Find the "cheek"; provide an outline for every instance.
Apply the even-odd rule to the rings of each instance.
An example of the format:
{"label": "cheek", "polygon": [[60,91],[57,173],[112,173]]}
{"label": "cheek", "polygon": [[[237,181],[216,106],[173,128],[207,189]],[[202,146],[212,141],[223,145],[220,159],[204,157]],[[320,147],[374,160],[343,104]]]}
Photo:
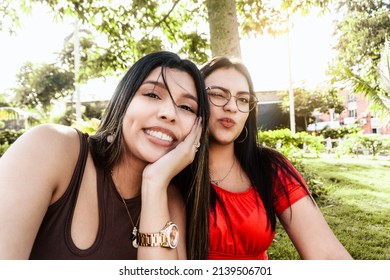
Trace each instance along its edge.
{"label": "cheek", "polygon": [[138,124],[143,122],[144,118],[143,114],[142,114],[141,110],[137,109],[137,107],[133,106],[129,106],[125,113],[124,118],[123,116],[122,130],[124,135],[128,134],[129,133],[134,133],[134,129],[137,128]]}
{"label": "cheek", "polygon": [[190,133],[193,126],[196,120],[196,115],[194,114],[193,116],[189,116],[182,118],[182,126],[183,136],[184,136],[182,140],[184,140],[184,137],[188,136],[189,132]]}
{"label": "cheek", "polygon": [[242,129],[244,129],[244,127],[248,118],[248,115],[243,114],[243,115],[238,121],[238,122]]}
{"label": "cheek", "polygon": [[146,108],[145,104],[139,101],[139,98],[134,97],[132,101],[127,108],[124,117],[124,121],[131,122],[138,120],[147,118],[153,108],[149,106],[147,107]]}
{"label": "cheek", "polygon": [[217,107],[212,104],[210,104],[210,119],[214,119],[217,114],[217,111],[222,107]]}
{"label": "cheek", "polygon": [[128,110],[127,110],[124,116],[123,121],[123,127],[124,131],[126,131],[134,121],[134,112],[132,112]]}
{"label": "cheek", "polygon": [[219,113],[217,111],[221,108],[217,107],[216,107],[212,105],[210,105],[210,112],[209,123],[209,127],[212,127],[217,120]]}

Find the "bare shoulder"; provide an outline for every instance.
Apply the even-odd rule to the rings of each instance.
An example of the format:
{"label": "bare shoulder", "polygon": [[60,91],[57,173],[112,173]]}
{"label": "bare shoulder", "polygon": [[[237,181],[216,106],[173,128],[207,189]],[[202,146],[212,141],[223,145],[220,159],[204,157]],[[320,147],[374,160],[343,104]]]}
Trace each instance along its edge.
{"label": "bare shoulder", "polygon": [[75,129],[67,126],[56,124],[41,124],[30,129],[25,132],[21,137],[21,139],[28,137],[30,141],[31,140],[36,139],[40,141],[44,141],[46,140],[49,142],[61,140],[67,141],[78,135]]}
{"label": "bare shoulder", "polygon": [[75,129],[66,126],[55,124],[43,124],[32,128],[26,132],[21,136],[18,139],[10,148],[11,152],[15,147],[15,149],[22,150],[27,149],[30,153],[34,153],[38,155],[42,153],[46,155],[59,153],[61,154],[70,153],[74,150],[77,150],[79,141],[78,139],[78,135]]}
{"label": "bare shoulder", "polygon": [[9,258],[13,259],[28,258],[32,246],[40,225],[49,206],[64,193],[72,176],[78,156],[80,147],[77,131],[69,127],[49,124],[51,125],[40,125],[29,130],[17,139],[9,148],[0,159],[0,223],[6,226],[6,230],[0,230],[0,248],[0,258]]}
{"label": "bare shoulder", "polygon": [[[17,179],[15,172],[17,171],[22,174],[24,179],[28,181],[28,178],[33,178],[37,176],[41,178],[38,183],[52,189],[68,183],[74,169],[79,154],[80,144],[77,131],[73,128],[61,125],[53,124],[43,124],[32,128],[27,131],[14,142],[6,152],[1,159],[1,169],[9,174],[13,174],[13,178]],[[21,177],[16,181],[22,181]]]}

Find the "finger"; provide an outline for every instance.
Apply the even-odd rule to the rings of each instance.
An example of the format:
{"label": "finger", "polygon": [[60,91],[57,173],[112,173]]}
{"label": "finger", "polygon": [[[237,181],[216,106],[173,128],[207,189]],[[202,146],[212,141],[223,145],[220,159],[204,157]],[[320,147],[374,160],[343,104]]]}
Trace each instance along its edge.
{"label": "finger", "polygon": [[198,118],[197,129],[197,134],[196,141],[200,143],[200,139],[202,134],[202,118],[200,117]]}
{"label": "finger", "polygon": [[201,117],[199,117],[195,125],[196,126],[195,133],[195,138],[193,144],[195,148],[196,152],[199,149],[200,145],[200,141],[202,133],[202,121]]}
{"label": "finger", "polygon": [[202,129],[201,124],[201,120],[198,119],[200,118],[197,118],[194,123],[189,133],[183,141],[183,142],[188,144],[189,145],[187,146],[192,145],[197,141],[199,140]]}

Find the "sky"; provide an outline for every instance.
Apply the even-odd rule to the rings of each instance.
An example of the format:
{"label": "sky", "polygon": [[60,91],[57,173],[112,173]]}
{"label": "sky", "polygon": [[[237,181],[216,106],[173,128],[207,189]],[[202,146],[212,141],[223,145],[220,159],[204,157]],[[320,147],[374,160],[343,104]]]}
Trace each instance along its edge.
{"label": "sky", "polygon": [[7,88],[14,86],[16,77],[15,76],[19,71],[24,62],[29,61],[36,63],[52,62],[55,58],[54,52],[61,50],[64,38],[72,32],[72,26],[68,24],[60,25],[55,24],[51,16],[47,14],[44,10],[34,9],[32,15],[25,17],[22,21],[22,26],[15,35],[10,35],[5,31],[0,32],[0,92]]}
{"label": "sky", "polygon": [[[72,32],[73,26],[71,22],[58,24],[54,22],[53,17],[45,8],[33,9],[33,13],[22,20],[22,28],[18,30],[16,35],[10,36],[6,31],[0,32],[0,93],[9,88],[15,86],[16,75],[25,61],[30,61],[36,63],[49,63],[55,60],[55,53],[62,49],[64,38]],[[294,85],[301,85],[304,80],[309,88],[326,80],[325,73],[328,62],[333,54],[331,47],[332,41],[332,35],[331,15],[319,17],[315,15],[294,20],[294,29],[290,32],[292,76]],[[289,83],[288,60],[288,43],[287,36],[282,36],[275,38],[268,36],[262,36],[254,39],[242,38],[241,44],[242,58],[251,73],[256,91],[288,89]],[[109,83],[103,85],[97,81],[93,81],[87,86],[81,87],[81,94],[94,92],[98,96],[104,96],[101,98],[109,98],[113,92],[118,79],[111,79]]]}
{"label": "sky", "polygon": [[[291,69],[291,73],[294,86],[299,86],[304,83],[309,88],[318,85],[326,80],[325,72],[328,64],[335,53],[331,45],[335,43],[332,36],[333,30],[332,20],[334,16],[330,15],[321,17],[314,15],[294,19],[294,28],[290,33]],[[263,36],[253,39],[243,40],[241,45],[242,51],[242,57],[250,72],[253,78],[255,90],[274,90],[287,89],[289,86],[289,75],[288,36],[284,35],[276,38],[269,36]]]}

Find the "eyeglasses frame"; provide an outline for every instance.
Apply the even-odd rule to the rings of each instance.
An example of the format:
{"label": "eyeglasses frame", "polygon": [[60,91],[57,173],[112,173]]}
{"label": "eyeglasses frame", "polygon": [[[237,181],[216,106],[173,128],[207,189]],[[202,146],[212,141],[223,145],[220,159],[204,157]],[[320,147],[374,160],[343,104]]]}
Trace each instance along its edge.
{"label": "eyeglasses frame", "polygon": [[207,90],[218,89],[224,91],[224,92],[229,94],[230,98],[226,99],[226,103],[222,105],[218,105],[212,102],[212,101],[210,98],[210,94],[208,94],[209,100],[213,105],[219,107],[223,107],[227,105],[230,101],[232,97],[235,99],[236,106],[239,111],[243,113],[248,113],[254,109],[259,101],[257,97],[253,94],[249,94],[250,96],[249,106],[253,105],[251,106],[254,106],[248,110],[250,111],[244,111],[240,110],[238,106],[237,101],[239,97],[235,96],[233,96],[231,92],[227,89],[223,87],[217,86],[210,86],[206,87],[206,92]]}

